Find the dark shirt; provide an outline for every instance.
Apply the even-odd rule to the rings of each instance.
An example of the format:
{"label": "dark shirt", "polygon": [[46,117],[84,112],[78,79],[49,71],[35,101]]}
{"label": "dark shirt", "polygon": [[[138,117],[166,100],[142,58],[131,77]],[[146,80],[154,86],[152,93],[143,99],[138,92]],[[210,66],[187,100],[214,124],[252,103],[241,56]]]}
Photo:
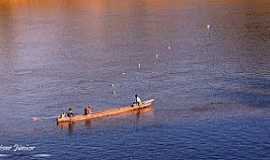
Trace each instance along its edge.
{"label": "dark shirt", "polygon": [[73,112],[72,111],[68,111],[67,115],[68,117],[72,117],[73,116]]}

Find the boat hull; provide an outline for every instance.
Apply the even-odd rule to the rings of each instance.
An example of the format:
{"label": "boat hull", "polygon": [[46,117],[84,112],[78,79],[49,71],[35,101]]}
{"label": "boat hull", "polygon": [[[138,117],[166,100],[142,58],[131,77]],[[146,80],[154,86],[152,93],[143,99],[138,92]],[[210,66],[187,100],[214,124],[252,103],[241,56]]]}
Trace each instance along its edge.
{"label": "boat hull", "polygon": [[88,115],[76,115],[72,117],[57,118],[57,123],[61,123],[74,122],[90,120],[107,117],[114,116],[122,114],[130,113],[135,112],[146,112],[151,111],[153,107],[154,99],[149,100],[145,101],[142,104],[133,106],[129,106],[112,109],[107,110],[100,112],[93,113]]}

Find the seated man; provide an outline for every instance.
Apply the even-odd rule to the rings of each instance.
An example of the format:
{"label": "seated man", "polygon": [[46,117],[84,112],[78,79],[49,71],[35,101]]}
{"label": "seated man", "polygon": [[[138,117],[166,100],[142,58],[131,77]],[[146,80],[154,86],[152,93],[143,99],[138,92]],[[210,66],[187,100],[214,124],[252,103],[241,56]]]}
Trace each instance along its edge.
{"label": "seated man", "polygon": [[72,109],[73,108],[69,108],[67,114],[68,117],[72,117],[74,115]]}
{"label": "seated man", "polygon": [[84,108],[84,114],[87,115],[92,113],[92,108],[89,104],[88,106]]}

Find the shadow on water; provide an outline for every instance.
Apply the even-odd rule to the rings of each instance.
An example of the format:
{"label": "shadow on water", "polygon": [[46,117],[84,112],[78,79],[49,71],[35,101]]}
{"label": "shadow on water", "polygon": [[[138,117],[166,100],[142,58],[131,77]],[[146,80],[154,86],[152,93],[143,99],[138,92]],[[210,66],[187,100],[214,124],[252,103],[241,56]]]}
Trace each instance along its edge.
{"label": "shadow on water", "polygon": [[269,95],[263,95],[261,94],[244,91],[234,91],[222,89],[220,89],[216,91],[218,96],[221,96],[229,100],[246,106],[253,107],[270,107],[270,99]]}
{"label": "shadow on water", "polygon": [[[270,79],[269,79],[262,77],[240,77],[234,76],[236,77],[226,77],[225,76],[224,81],[230,84],[237,84],[242,86],[243,85],[247,87],[252,87],[258,89],[270,90]],[[257,76],[259,76],[258,74]]]}
{"label": "shadow on water", "polygon": [[87,120],[86,122],[85,120],[85,128],[91,129],[92,127],[92,121],[91,120]]}
{"label": "shadow on water", "polygon": [[262,108],[260,107],[266,108],[270,107],[270,80],[266,78],[258,77],[247,77],[249,78],[243,77],[228,77],[224,79],[225,83],[223,87],[217,88],[214,89],[214,96],[219,98],[223,98],[229,101],[240,104],[245,106]]}

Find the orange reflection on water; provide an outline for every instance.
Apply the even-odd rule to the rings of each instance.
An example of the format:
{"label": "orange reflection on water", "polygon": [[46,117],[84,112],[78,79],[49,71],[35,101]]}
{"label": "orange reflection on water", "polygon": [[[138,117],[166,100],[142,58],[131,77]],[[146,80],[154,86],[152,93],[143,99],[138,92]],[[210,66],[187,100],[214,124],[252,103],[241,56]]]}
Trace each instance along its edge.
{"label": "orange reflection on water", "polygon": [[79,10],[77,9],[83,10],[85,9],[90,10],[96,13],[96,14],[100,14],[106,11],[127,11],[135,9],[133,8],[155,9],[161,9],[165,7],[168,8],[175,7],[179,7],[185,5],[183,4],[189,2],[187,1],[176,1],[174,0],[172,6],[172,1],[156,0],[145,0],[141,1],[127,0],[119,2],[118,0],[109,0],[111,1],[105,0],[56,0],[58,1],[52,0],[40,0],[42,1],[36,0],[1,0],[0,2],[0,6],[2,9],[5,8],[19,9],[23,8],[40,9],[46,9],[53,8]]}
{"label": "orange reflection on water", "polygon": [[59,123],[57,124],[58,128],[65,130],[66,130],[70,133],[72,133],[76,130],[76,126],[80,126],[83,124],[85,128],[89,128],[89,129],[93,128],[97,128],[101,127],[103,128],[107,126],[108,127],[116,127],[125,125],[134,126],[136,126],[135,127],[143,124],[150,120],[153,120],[154,118],[154,109],[152,108],[148,108],[141,110],[127,113],[122,115],[119,115],[115,117],[107,118],[102,118],[91,120],[84,121],[80,122],[76,122],[68,123],[70,122],[63,123]]}

